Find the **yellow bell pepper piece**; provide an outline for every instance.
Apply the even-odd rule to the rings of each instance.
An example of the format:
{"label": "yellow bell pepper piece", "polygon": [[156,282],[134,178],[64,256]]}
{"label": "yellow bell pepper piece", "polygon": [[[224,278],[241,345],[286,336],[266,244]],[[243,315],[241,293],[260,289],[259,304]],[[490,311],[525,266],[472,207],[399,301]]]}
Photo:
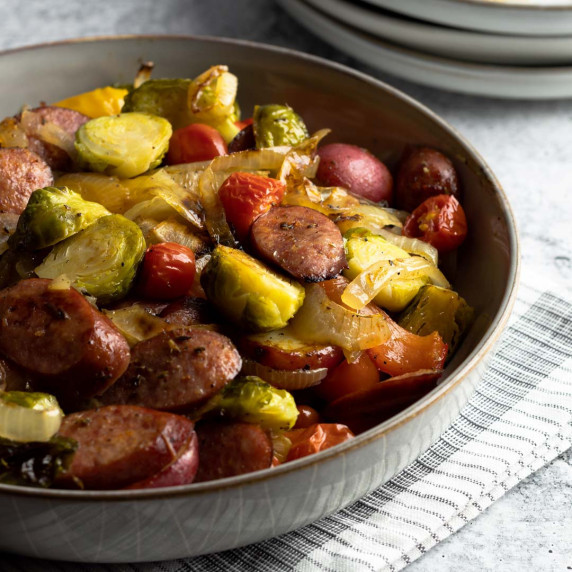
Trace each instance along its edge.
{"label": "yellow bell pepper piece", "polygon": [[129,90],[108,86],[100,88],[65,99],[53,104],[56,106],[75,110],[91,118],[97,118],[103,116],[116,115],[120,113],[124,103],[124,99]]}

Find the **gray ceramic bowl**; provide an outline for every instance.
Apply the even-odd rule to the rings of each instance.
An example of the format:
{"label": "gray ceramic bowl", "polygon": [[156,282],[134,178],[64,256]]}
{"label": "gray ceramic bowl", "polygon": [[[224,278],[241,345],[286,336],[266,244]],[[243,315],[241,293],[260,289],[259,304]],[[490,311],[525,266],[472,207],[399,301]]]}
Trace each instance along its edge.
{"label": "gray ceramic bowl", "polygon": [[287,102],[304,117],[312,131],[325,126],[333,129],[333,139],[365,146],[392,165],[406,143],[422,143],[440,148],[454,160],[464,186],[464,203],[470,227],[470,236],[459,254],[454,286],[477,308],[480,317],[449,367],[439,387],[402,413],[346,443],[316,455],[272,469],[214,482],[147,491],[91,492],[31,489],[0,485],[0,550],[53,559],[96,562],[130,562],[169,559],[218,551],[251,543],[301,527],[345,506],[387,481],[429,447],[458,413],[481,376],[488,356],[508,317],[515,293],[518,264],[517,240],[513,218],[505,196],[488,167],[466,141],[426,108],[385,84],[341,66],[292,51],[244,42],[190,37],[124,37],[71,42],[28,48],[0,54],[0,116],[15,114],[22,105],[53,101],[105,84],[130,81],[142,60],[154,60],[157,77],[192,77],[213,64],[226,63],[239,78],[239,102],[245,111],[255,103]]}

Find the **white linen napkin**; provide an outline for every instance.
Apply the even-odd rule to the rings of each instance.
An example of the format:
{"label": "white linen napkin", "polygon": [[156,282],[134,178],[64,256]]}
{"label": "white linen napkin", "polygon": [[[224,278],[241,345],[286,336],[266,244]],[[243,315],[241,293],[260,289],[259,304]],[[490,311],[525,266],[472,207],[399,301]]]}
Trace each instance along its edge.
{"label": "white linen napkin", "polygon": [[274,539],[227,552],[170,562],[117,565],[50,563],[17,556],[0,555],[0,568],[6,572],[72,572],[204,572],[242,570],[272,572],[278,570],[350,572],[365,570],[384,572],[400,570],[478,515],[513,486],[572,446],[572,303],[548,291],[543,292],[522,284],[512,317],[500,341],[497,352],[472,398],[451,426],[426,453],[386,484],[342,511],[303,528]]}

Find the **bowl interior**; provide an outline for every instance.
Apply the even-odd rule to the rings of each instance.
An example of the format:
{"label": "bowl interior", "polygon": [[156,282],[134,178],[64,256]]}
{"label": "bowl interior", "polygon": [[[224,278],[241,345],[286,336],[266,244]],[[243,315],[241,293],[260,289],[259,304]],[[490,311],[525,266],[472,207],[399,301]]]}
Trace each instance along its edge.
{"label": "bowl interior", "polygon": [[[250,116],[253,105],[272,102],[288,103],[305,119],[311,131],[326,127],[333,129],[327,141],[342,141],[366,147],[393,168],[406,144],[422,144],[436,147],[452,158],[459,172],[463,187],[463,199],[470,230],[469,238],[454,260],[448,260],[449,277],[458,291],[475,307],[481,318],[448,367],[450,374],[467,358],[474,358],[507,311],[517,271],[517,249],[513,218],[503,193],[486,166],[474,151],[451,128],[414,101],[381,83],[336,65],[325,65],[323,61],[284,50],[263,48],[254,44],[201,38],[162,37],[136,37],[62,43],[0,54],[0,117],[15,114],[24,104],[35,106],[41,102],[49,103],[103,85],[131,82],[141,62],[149,59],[155,62],[154,77],[193,77],[211,65],[225,64],[239,77],[239,101],[244,117]],[[449,375],[443,383],[449,383],[453,376]]]}

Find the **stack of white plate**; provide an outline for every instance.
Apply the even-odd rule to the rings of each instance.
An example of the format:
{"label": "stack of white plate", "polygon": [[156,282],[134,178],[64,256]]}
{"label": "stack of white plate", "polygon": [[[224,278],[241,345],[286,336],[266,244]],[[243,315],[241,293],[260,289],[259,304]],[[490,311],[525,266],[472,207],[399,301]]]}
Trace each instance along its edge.
{"label": "stack of white plate", "polygon": [[531,99],[572,97],[572,0],[366,0],[278,0],[284,9],[319,37],[359,60],[384,72],[433,87],[486,96]]}

